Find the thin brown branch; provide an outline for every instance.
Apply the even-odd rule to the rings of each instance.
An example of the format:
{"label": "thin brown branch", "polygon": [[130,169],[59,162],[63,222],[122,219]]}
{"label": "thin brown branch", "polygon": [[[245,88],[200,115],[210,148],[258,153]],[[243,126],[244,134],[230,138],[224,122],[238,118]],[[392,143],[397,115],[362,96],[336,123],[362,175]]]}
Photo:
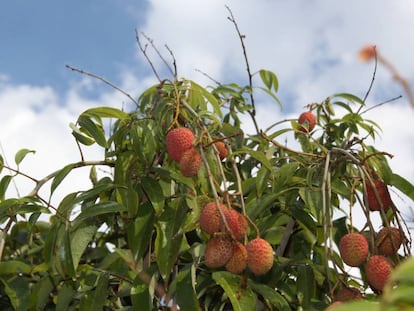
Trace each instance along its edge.
{"label": "thin brown branch", "polygon": [[80,69],[70,65],[66,65],[66,69],[67,68],[71,70],[88,76],[96,79],[104,83],[128,97],[138,108],[139,104],[130,94],[123,90],[119,87],[106,79],[93,73]]}
{"label": "thin brown branch", "polygon": [[159,82],[162,83],[162,81],[159,75],[147,53],[147,47],[148,45],[143,46],[140,40],[137,30],[135,30],[136,36],[136,40],[139,48],[141,52],[144,56],[148,62],[154,74]]}
{"label": "thin brown branch", "polygon": [[247,50],[244,43],[244,40],[246,36],[241,33],[239,28],[232,11],[228,5],[225,6],[228,11],[230,15],[227,19],[232,22],[235,27],[237,33],[241,43],[243,54],[245,60],[246,68],[248,74],[248,78],[250,90],[249,95],[250,93],[250,98],[252,106],[252,110],[249,113],[251,117],[255,127],[257,133],[259,133],[259,128],[257,122],[255,118],[256,114],[255,99],[254,101],[253,90],[253,85],[252,78],[253,76],[250,69],[250,66],[247,54]]}

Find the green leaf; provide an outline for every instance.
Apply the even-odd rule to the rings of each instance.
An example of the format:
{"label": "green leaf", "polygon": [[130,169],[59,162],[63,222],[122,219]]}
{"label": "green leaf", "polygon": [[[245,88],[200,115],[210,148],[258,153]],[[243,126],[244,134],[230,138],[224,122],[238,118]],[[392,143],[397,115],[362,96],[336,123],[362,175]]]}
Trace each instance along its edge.
{"label": "green leaf", "polygon": [[277,92],[279,86],[277,77],[273,72],[266,70],[263,69],[259,71],[259,73],[261,78],[266,87],[270,90],[273,88],[275,92]]}
{"label": "green leaf", "polygon": [[150,203],[148,202],[139,206],[137,215],[134,221],[128,225],[128,239],[131,250],[135,260],[140,259],[144,254],[150,242],[153,231],[154,221],[155,218],[153,209]]}
{"label": "green leaf", "polygon": [[98,203],[96,204],[83,209],[79,215],[78,215],[74,221],[74,225],[76,226],[81,224],[84,220],[98,216],[110,213],[115,213],[126,210],[124,206],[116,202],[108,201],[104,201],[106,202]]}
{"label": "green leaf", "polygon": [[0,184],[0,201],[3,201],[5,199],[5,195],[9,185],[13,177],[9,175],[6,175],[1,179]]}
{"label": "green leaf", "polygon": [[4,261],[0,262],[0,275],[21,274],[19,273],[27,274],[31,273],[31,267],[23,262],[15,260],[11,260],[9,261]]}
{"label": "green leaf", "polygon": [[402,192],[406,195],[412,200],[414,200],[414,185],[412,184],[407,180],[401,176],[395,173],[391,175],[391,179],[389,181],[390,184],[396,187]]}
{"label": "green leaf", "polygon": [[302,306],[304,310],[309,310],[311,306],[311,300],[314,294],[315,287],[315,283],[313,270],[311,266],[307,265],[300,265],[298,266],[297,287],[297,294],[300,305]]}
{"label": "green leaf", "polygon": [[77,293],[70,285],[66,284],[64,284],[60,289],[57,296],[56,311],[65,311],[69,310],[69,305],[72,303],[74,295]]}
{"label": "green leaf", "polygon": [[30,298],[29,302],[32,310],[45,310],[45,308],[51,301],[51,294],[54,288],[54,283],[53,285],[51,278],[47,275],[35,283],[32,289]]}
{"label": "green leaf", "polygon": [[337,93],[331,96],[334,97],[339,97],[347,100],[353,103],[356,103],[361,105],[365,105],[362,99],[352,94],[346,93]]}
{"label": "green leaf", "polygon": [[34,154],[35,152],[34,150],[24,149],[20,149],[15,155],[15,161],[16,165],[19,165],[25,157],[27,154],[32,153]]}
{"label": "green leaf", "polygon": [[23,277],[17,276],[9,278],[0,278],[0,281],[3,283],[5,292],[10,300],[11,303],[16,311],[25,311],[29,310],[28,305],[30,294],[29,283],[27,279]]}
{"label": "green leaf", "polygon": [[129,114],[128,114],[123,111],[116,108],[103,106],[102,107],[98,107],[89,109],[83,112],[82,116],[88,117],[92,117],[97,118],[95,117],[102,118],[114,118],[122,120],[126,120],[130,118]]}
{"label": "green leaf", "polygon": [[76,227],[74,231],[70,234],[71,240],[71,251],[74,268],[76,270],[83,254],[86,248],[91,241],[97,231],[98,227],[94,225],[89,224],[86,222],[84,222],[77,227]]}
{"label": "green leaf", "polygon": [[165,279],[169,278],[172,269],[177,259],[182,241],[183,237],[183,233],[181,227],[184,221],[187,210],[183,200],[179,199],[174,201],[174,206],[167,206],[156,225],[157,234],[155,241],[155,252],[159,269],[163,278]]}
{"label": "green leaf", "polygon": [[153,278],[151,284],[152,286],[150,287],[137,276],[135,279],[133,284],[131,288],[131,298],[132,304],[136,310],[153,310],[154,287],[155,280]]}
{"label": "green leaf", "polygon": [[152,205],[157,214],[161,214],[164,207],[164,195],[161,187],[158,181],[153,178],[149,177],[143,177],[142,180],[142,187],[144,191]]}
{"label": "green leaf", "polygon": [[178,304],[182,310],[191,311],[197,311],[201,310],[200,306],[198,302],[197,295],[195,290],[196,276],[195,266],[192,265],[187,268],[181,270],[177,276],[177,285],[176,296]]}
{"label": "green leaf", "polygon": [[82,296],[80,306],[80,310],[88,310],[92,311],[92,310],[96,311],[103,310],[105,302],[107,301],[107,297],[109,280],[109,274],[105,273],[100,274],[96,283],[97,285],[95,290],[89,291]]}
{"label": "green leaf", "polygon": [[67,165],[58,172],[55,176],[51,184],[50,194],[52,194],[55,190],[60,184],[64,179],[71,171],[74,167],[74,165],[72,164],[68,164],[70,165]]}
{"label": "green leaf", "polygon": [[215,282],[221,286],[230,300],[234,311],[254,310],[256,309],[257,297],[250,287],[242,287],[242,280],[240,276],[233,274],[229,272],[220,271],[218,272],[213,272],[212,277]]}
{"label": "green leaf", "polygon": [[385,309],[381,308],[380,303],[372,301],[364,300],[358,300],[360,301],[356,301],[346,302],[335,307],[332,311],[362,311],[360,310],[367,311],[380,311]]}
{"label": "green leaf", "polygon": [[104,129],[103,131],[102,125],[99,124],[99,125],[94,122],[89,118],[84,117],[80,116],[82,117],[79,117],[78,122],[79,126],[84,130],[94,139],[97,144],[105,148],[107,147],[107,142],[105,136]]}
{"label": "green leaf", "polygon": [[260,295],[270,304],[275,307],[275,310],[284,311],[291,311],[289,304],[283,296],[273,288],[269,287],[268,285],[264,284],[255,283],[255,282],[249,279],[248,282],[248,286],[249,286],[256,292]]}
{"label": "green leaf", "polygon": [[76,140],[84,145],[88,146],[94,144],[95,142],[95,140],[88,136],[79,129],[75,124],[71,123],[69,125],[72,130],[72,134],[76,139]]}

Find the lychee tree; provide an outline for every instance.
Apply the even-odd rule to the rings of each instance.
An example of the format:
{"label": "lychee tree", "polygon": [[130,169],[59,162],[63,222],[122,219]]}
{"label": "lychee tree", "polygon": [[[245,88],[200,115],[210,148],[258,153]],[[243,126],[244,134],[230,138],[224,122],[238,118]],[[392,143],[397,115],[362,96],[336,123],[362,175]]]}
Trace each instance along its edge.
{"label": "lychee tree", "polygon": [[[251,74],[248,66],[249,84],[221,83],[206,87],[178,76],[173,69],[173,78],[161,80],[136,97],[129,96],[136,105],[131,111],[106,106],[89,108],[70,127],[80,151],[79,162],[71,163],[39,180],[26,175],[19,165],[32,151],[23,148],[16,154],[14,167],[1,162],[2,176],[0,183],[0,218],[2,225],[0,249],[0,305],[2,310],[259,310],[323,310],[340,296],[363,298],[353,310],[363,307],[380,310],[380,305],[413,304],[410,292],[414,283],[412,262],[400,263],[410,256],[410,234],[398,208],[389,197],[389,186],[414,200],[414,186],[391,169],[388,163],[389,153],[377,149],[372,145],[380,126],[364,118],[365,100],[348,93],[335,94],[308,105],[304,110],[310,119],[277,120],[270,128],[263,129],[255,116],[256,98],[259,91],[279,104],[277,75],[264,69]],[[88,190],[75,188],[56,205],[51,205],[56,191],[67,176],[81,167],[90,167]],[[347,266],[341,256],[341,251],[347,252],[345,257],[353,259],[361,254],[359,246],[339,250],[340,240],[349,233],[358,233],[368,245],[368,249],[355,267]],[[10,197],[8,189],[17,175],[34,181],[33,191],[22,197]],[[366,271],[366,264],[371,258],[386,262],[392,272]],[[102,159],[85,159],[82,150],[91,145],[101,146]],[[248,114],[255,124],[256,132],[245,134],[240,116]],[[397,232],[397,236],[382,234],[379,240],[376,234],[384,227]],[[354,225],[354,214],[364,217],[362,228]],[[287,136],[295,143],[291,145],[283,143]],[[372,222],[373,215],[379,216],[380,224]],[[386,253],[380,250],[383,244],[389,245]],[[50,214],[50,221],[44,221],[44,214]],[[48,197],[39,193],[47,188]]]}

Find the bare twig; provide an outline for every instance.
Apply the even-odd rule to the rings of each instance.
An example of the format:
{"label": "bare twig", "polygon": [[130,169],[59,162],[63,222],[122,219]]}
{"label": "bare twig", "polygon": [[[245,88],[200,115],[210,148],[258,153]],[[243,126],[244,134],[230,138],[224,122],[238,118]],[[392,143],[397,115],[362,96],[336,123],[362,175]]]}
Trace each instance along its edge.
{"label": "bare twig", "polygon": [[230,15],[228,18],[233,24],[239,37],[241,44],[245,61],[247,73],[248,73],[248,78],[250,90],[249,95],[250,93],[250,98],[252,106],[252,110],[249,113],[251,117],[255,127],[257,133],[259,133],[259,128],[257,122],[255,118],[256,114],[255,102],[253,94],[253,85],[252,78],[253,76],[250,69],[249,61],[247,55],[247,51],[244,43],[245,35],[241,34],[240,30],[233,14],[233,13],[228,5],[225,6],[228,11]]}
{"label": "bare twig", "polygon": [[80,69],[70,65],[66,65],[66,69],[67,68],[78,73],[83,74],[101,81],[106,84],[123,94],[127,97],[138,107],[139,105],[139,103],[128,93],[123,90],[122,89],[106,79],[93,73]]}
{"label": "bare twig", "polygon": [[161,83],[162,80],[161,79],[152,62],[147,53],[147,43],[144,47],[142,44],[139,37],[137,30],[135,30],[136,36],[136,40],[139,48],[142,53],[148,62],[154,74],[159,82]]}

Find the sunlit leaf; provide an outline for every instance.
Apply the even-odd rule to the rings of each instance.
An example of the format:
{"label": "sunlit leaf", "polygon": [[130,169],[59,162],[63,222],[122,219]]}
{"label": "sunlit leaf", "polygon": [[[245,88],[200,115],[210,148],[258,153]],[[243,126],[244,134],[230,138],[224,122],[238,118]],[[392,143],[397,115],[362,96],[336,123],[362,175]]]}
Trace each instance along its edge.
{"label": "sunlit leaf", "polygon": [[20,149],[15,155],[15,162],[18,166],[26,156],[27,155],[30,153],[33,153],[34,155],[35,151],[34,150],[24,149]]}
{"label": "sunlit leaf", "polygon": [[123,120],[126,120],[130,118],[129,114],[128,114],[123,111],[116,108],[103,106],[103,107],[90,108],[82,113],[83,116],[88,117],[109,118],[115,118]]}

